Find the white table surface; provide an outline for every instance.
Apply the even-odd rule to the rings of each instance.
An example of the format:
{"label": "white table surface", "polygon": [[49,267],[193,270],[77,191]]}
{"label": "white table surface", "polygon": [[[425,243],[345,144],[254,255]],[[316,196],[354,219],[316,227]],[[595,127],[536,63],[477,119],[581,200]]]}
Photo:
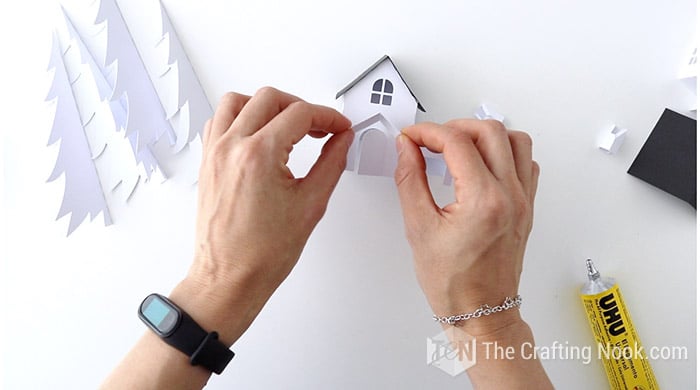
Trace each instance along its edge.
{"label": "white table surface", "polygon": [[[665,107],[685,113],[694,102],[694,93],[675,76],[694,38],[696,14],[693,0],[556,2],[550,1],[289,1],[163,1],[213,105],[226,90],[248,93],[269,84],[320,104],[335,105],[335,93],[383,54],[390,54],[427,111],[419,120],[443,121],[471,115],[480,103],[489,103],[505,115],[509,126],[531,132],[542,171],[535,220],[522,276],[523,316],[530,323],[541,346],[557,342],[583,346],[594,343],[576,291],[585,278],[584,259],[592,256],[603,273],[617,278],[644,345],[687,347],[688,359],[652,362],[661,389],[692,389],[696,384],[696,213],[689,205],[625,173]],[[128,205],[113,205],[114,225],[105,229],[97,218],[66,238],[67,219],[53,221],[62,198],[62,181],[46,184],[57,150],[45,147],[51,119],[43,99],[50,83],[46,68],[55,9],[52,0],[5,3],[0,26],[3,53],[0,100],[3,121],[4,207],[5,240],[0,272],[2,291],[2,383],[7,389],[94,388],[145,330],[135,314],[138,303],[150,291],[168,292],[183,275],[191,261],[196,190],[169,182],[142,186]],[[416,283],[393,180],[344,173],[324,218],[312,236],[296,269],[272,298],[251,328],[233,347],[237,355],[223,376],[212,378],[209,388],[370,389],[471,388],[466,376],[451,377],[425,363],[426,338],[440,331]],[[564,389],[602,389],[608,386],[600,363],[557,359],[543,362],[556,387]],[[595,147],[596,136],[611,123],[631,130],[619,154],[607,155]],[[320,150],[320,142],[304,141],[292,155],[292,170],[302,174]],[[451,188],[434,181],[435,196],[443,203],[450,201]],[[138,12],[138,0],[118,0],[127,16]]]}

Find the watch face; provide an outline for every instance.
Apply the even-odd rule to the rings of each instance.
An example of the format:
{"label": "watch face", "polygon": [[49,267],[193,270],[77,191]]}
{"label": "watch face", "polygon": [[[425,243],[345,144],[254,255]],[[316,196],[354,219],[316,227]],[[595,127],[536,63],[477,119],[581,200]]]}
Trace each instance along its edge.
{"label": "watch face", "polygon": [[163,336],[167,336],[174,330],[178,323],[180,315],[179,311],[168,302],[163,299],[156,294],[152,294],[145,299],[141,306],[140,311],[142,318],[145,319],[152,328]]}

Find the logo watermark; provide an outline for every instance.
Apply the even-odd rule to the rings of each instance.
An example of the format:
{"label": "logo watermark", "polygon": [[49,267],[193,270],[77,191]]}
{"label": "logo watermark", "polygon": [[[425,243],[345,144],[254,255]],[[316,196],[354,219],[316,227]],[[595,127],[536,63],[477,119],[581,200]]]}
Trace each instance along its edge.
{"label": "logo watermark", "polygon": [[427,338],[427,364],[437,368],[452,376],[456,376],[470,368],[476,363],[476,347],[477,339],[456,327],[452,327],[431,337]]}

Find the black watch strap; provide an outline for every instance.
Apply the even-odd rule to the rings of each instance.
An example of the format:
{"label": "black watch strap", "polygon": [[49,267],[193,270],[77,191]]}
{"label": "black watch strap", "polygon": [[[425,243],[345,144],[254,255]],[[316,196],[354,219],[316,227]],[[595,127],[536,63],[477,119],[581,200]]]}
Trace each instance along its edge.
{"label": "black watch strap", "polygon": [[[221,373],[233,357],[234,353],[218,339],[218,332],[206,332],[194,319],[167,298],[158,294],[152,294],[144,300],[139,311],[139,317],[168,344],[182,352],[188,356],[192,365],[199,365],[217,374]],[[174,309],[179,317],[177,322],[172,329],[168,333],[164,334],[143,314],[144,306],[154,298],[160,300]]]}
{"label": "black watch strap", "polygon": [[200,365],[205,367],[214,373],[219,374],[223,371],[234,355],[234,353],[218,340],[218,336],[217,332],[211,332],[206,335],[195,352],[190,357],[190,363],[193,365]]}
{"label": "black watch strap", "polygon": [[176,332],[168,337],[163,337],[164,341],[189,356],[191,365],[200,365],[217,374],[220,374],[233,357],[234,353],[223,344],[218,338],[218,332],[212,332],[208,333],[200,326],[185,312],[180,309],[182,317],[180,325]]}

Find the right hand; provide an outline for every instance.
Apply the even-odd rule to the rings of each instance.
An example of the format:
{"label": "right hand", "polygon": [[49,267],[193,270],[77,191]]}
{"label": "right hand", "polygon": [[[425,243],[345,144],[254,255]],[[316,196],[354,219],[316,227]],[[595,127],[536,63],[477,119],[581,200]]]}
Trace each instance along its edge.
{"label": "right hand", "polygon": [[[397,139],[399,158],[395,176],[402,207],[407,237],[413,251],[415,268],[418,280],[435,314],[442,316],[449,316],[473,311],[483,304],[500,305],[506,296],[514,297],[517,293],[527,239],[532,227],[533,208],[540,168],[532,159],[532,141],[526,133],[507,130],[500,122],[464,119],[451,121],[443,125],[423,123],[405,128]],[[434,152],[443,153],[446,164],[454,179],[455,202],[441,208],[436,205],[427,182],[424,159],[418,146],[424,146]],[[487,334],[521,320],[517,309],[512,309],[498,314],[467,321],[463,324],[472,335]]]}

